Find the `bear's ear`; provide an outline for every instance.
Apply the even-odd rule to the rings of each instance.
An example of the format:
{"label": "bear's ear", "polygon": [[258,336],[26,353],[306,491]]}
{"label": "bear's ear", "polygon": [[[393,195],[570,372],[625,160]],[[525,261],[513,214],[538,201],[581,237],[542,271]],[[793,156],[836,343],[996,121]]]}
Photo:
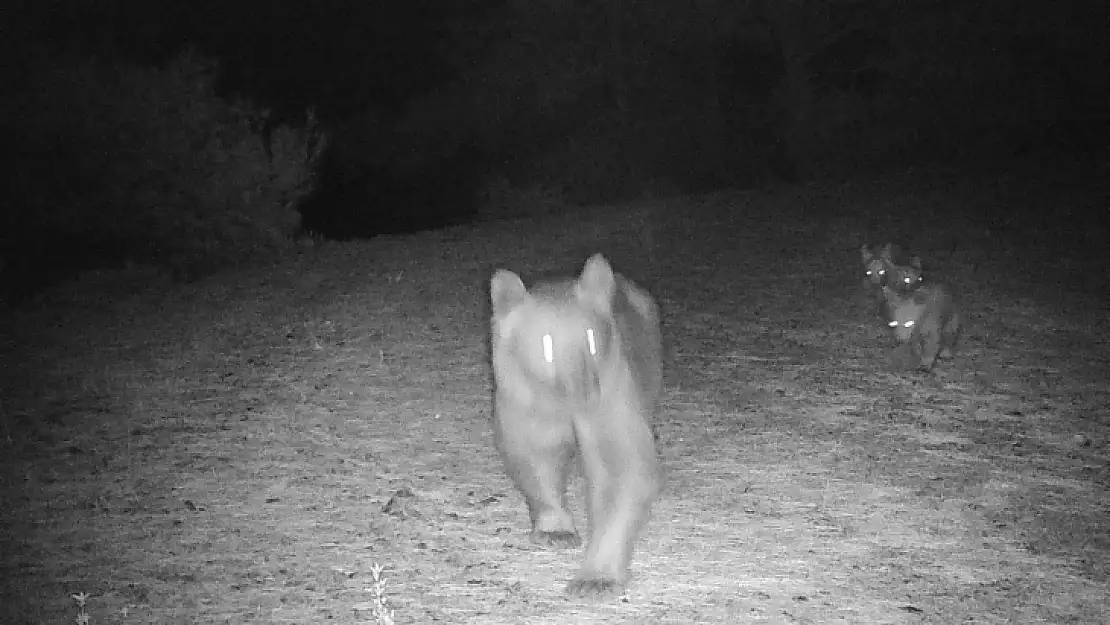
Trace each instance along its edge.
{"label": "bear's ear", "polygon": [[528,298],[528,293],[520,277],[516,274],[507,270],[498,270],[491,279],[490,290],[492,309],[493,315],[499,317],[505,315],[514,307]]}
{"label": "bear's ear", "polygon": [[607,260],[600,254],[595,254],[588,259],[576,285],[576,293],[579,300],[602,312],[609,312],[614,294],[616,278],[612,269]]}

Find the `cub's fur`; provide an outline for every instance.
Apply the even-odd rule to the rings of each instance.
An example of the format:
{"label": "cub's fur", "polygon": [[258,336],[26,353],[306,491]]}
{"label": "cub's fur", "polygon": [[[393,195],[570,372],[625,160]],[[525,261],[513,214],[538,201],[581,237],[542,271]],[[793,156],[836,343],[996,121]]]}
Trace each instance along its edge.
{"label": "cub's fur", "polygon": [[916,255],[905,258],[901,249],[895,244],[887,243],[876,253],[866,245],[861,246],[861,255],[865,273],[864,286],[877,289],[886,286],[904,292],[913,290],[919,287],[923,281],[923,272],[920,258]]}
{"label": "cub's fur", "polygon": [[576,455],[587,480],[588,539],[582,569],[566,588],[570,596],[601,597],[618,595],[626,583],[633,548],[662,482],[650,420],[662,383],[662,343],[657,307],[649,294],[613,271],[604,257],[595,255],[588,259],[580,278],[538,283],[529,292],[516,274],[502,269],[491,278],[491,340],[494,381],[494,436],[510,477],[525,497],[531,520],[533,542],[549,546],[572,547],[581,543],[566,501],[566,484]]}
{"label": "cub's fur", "polygon": [[919,361],[920,367],[931,371],[938,357],[951,358],[959,337],[961,318],[950,289],[943,284],[929,283],[909,293],[902,293],[890,287],[882,286],[882,294],[886,303],[885,309],[888,325],[899,342],[909,346]]}
{"label": "cub's fur", "polygon": [[886,302],[882,293],[883,287],[889,287],[901,292],[910,292],[920,286],[922,279],[921,263],[919,257],[906,255],[897,244],[887,243],[880,248],[871,248],[866,245],[861,245],[861,256],[864,272],[864,276],[859,293],[863,309],[876,310],[881,318],[885,318]]}

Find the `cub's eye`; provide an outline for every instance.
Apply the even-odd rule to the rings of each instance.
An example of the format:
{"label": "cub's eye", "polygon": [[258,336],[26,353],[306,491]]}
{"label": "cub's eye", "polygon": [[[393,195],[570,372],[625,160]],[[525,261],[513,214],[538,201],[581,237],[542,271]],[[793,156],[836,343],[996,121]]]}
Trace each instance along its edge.
{"label": "cub's eye", "polygon": [[866,272],[865,272],[867,276],[870,276],[874,273],[870,270],[866,270]]}
{"label": "cub's eye", "polygon": [[904,326],[908,328],[913,326],[915,322],[912,320],[908,320],[910,321],[905,322]]}
{"label": "cub's eye", "polygon": [[545,362],[550,363],[554,363],[553,344],[553,340],[551,334],[545,334],[542,338],[543,351]]}
{"label": "cub's eye", "polygon": [[909,277],[905,277],[904,276],[903,281],[907,284],[911,283],[912,279]]}
{"label": "cub's eye", "polygon": [[591,355],[596,356],[597,354],[596,342],[595,341],[594,332],[591,328],[587,328],[586,333],[588,347]]}
{"label": "cub's eye", "polygon": [[885,270],[881,270],[878,272],[880,276],[885,276],[886,271]]}
{"label": "cub's eye", "polygon": [[894,328],[899,326],[899,322],[897,321],[892,321],[888,322],[888,327]]}

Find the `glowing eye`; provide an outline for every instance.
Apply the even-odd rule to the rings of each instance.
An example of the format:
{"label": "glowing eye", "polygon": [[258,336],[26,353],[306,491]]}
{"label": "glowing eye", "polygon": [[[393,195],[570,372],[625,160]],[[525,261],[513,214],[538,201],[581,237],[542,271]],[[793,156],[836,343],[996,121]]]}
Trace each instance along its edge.
{"label": "glowing eye", "polygon": [[895,321],[890,321],[888,324],[889,327],[893,328],[898,326],[899,324],[899,322]]}
{"label": "glowing eye", "polygon": [[544,358],[547,363],[553,363],[554,359],[553,350],[553,342],[551,334],[545,334],[542,338]]}
{"label": "glowing eye", "polygon": [[880,270],[879,273],[880,277],[881,276],[885,275],[886,271],[884,270]]}
{"label": "glowing eye", "polygon": [[909,327],[913,326],[915,322],[912,320],[910,320],[904,323],[905,327],[909,328]]}
{"label": "glowing eye", "polygon": [[593,329],[589,327],[586,331],[587,341],[589,349],[591,355],[597,355],[596,344]]}
{"label": "glowing eye", "polygon": [[909,284],[912,280],[910,279],[912,278],[906,277],[903,279],[905,283]]}

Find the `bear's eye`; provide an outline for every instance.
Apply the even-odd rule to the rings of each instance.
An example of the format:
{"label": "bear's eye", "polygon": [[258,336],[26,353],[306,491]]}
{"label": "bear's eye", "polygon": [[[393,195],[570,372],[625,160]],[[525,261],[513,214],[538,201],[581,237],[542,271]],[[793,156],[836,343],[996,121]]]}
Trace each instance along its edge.
{"label": "bear's eye", "polygon": [[543,351],[545,362],[550,363],[554,363],[553,340],[551,334],[544,334],[542,338]]}
{"label": "bear's eye", "polygon": [[915,322],[913,321],[915,320],[910,320],[905,322],[904,326],[908,328],[913,326]]}
{"label": "bear's eye", "polygon": [[594,332],[592,328],[586,328],[586,335],[589,352],[592,356],[597,356],[597,351],[595,339]]}
{"label": "bear's eye", "polygon": [[903,281],[907,284],[911,283],[912,279],[908,276],[903,278]]}
{"label": "bear's eye", "polygon": [[884,268],[883,270],[879,270],[879,272],[878,272],[880,276],[885,276],[886,271]]}
{"label": "bear's eye", "polygon": [[888,322],[888,327],[894,328],[899,326],[899,322],[897,321],[892,321]]}

